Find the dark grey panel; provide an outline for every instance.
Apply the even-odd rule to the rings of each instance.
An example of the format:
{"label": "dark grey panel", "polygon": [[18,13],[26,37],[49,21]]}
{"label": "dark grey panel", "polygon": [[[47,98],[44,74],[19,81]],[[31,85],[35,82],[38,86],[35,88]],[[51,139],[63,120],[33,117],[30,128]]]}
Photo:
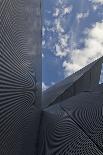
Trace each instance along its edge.
{"label": "dark grey panel", "polygon": [[80,94],[76,96],[71,98],[71,99],[66,100],[62,103],[60,105],[64,110],[75,122],[88,136],[97,146],[99,150],[100,149],[103,153],[103,116],[102,112],[103,104],[103,93],[95,92],[86,92],[84,93],[80,93]]}
{"label": "dark grey panel", "polygon": [[99,86],[93,87],[95,88],[90,90],[92,91],[99,92],[103,93],[103,83],[101,84],[97,85]]}
{"label": "dark grey panel", "polygon": [[41,48],[41,28],[40,5],[40,0],[1,0],[0,5],[0,64],[0,155],[36,155],[36,150],[38,131],[40,117],[41,107]]}
{"label": "dark grey panel", "polygon": [[38,153],[38,155],[95,155],[103,155],[102,151],[98,149],[98,148],[96,145],[88,136],[69,116],[58,117],[58,115],[54,115],[47,112],[47,113],[45,112],[43,116],[42,124],[42,128],[40,138],[40,147]]}
{"label": "dark grey panel", "polygon": [[103,155],[103,116],[102,112],[103,104],[103,92],[92,91],[90,92],[83,92],[64,101],[51,106],[45,109],[44,110],[42,118],[43,118],[42,122],[42,126],[40,138],[40,146],[38,155],[93,155]]}

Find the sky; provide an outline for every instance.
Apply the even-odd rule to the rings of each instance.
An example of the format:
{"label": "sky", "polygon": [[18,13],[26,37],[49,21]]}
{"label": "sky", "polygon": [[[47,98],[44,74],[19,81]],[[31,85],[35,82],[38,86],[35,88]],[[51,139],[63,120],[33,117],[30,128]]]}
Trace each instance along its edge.
{"label": "sky", "polygon": [[[42,80],[42,84],[43,90],[44,90],[65,78],[98,58],[102,56],[103,56],[103,0],[48,0],[43,0],[42,5],[43,5],[42,9],[43,15],[42,20],[43,24],[42,29]],[[101,73],[100,83],[102,83],[103,81],[103,69]]]}

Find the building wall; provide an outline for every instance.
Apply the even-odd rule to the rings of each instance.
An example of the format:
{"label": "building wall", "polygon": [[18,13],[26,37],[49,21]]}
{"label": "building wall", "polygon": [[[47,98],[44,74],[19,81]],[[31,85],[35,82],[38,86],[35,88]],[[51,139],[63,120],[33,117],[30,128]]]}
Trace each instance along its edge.
{"label": "building wall", "polygon": [[40,4],[40,0],[1,0],[0,7],[0,66],[0,155],[36,155],[37,141],[39,122],[41,110],[40,99],[41,101],[41,27]]}

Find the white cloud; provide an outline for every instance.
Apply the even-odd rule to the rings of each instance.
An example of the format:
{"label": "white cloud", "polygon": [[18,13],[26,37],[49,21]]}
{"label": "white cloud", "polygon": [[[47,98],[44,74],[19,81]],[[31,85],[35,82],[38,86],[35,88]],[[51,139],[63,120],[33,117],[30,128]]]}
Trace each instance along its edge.
{"label": "white cloud", "polygon": [[94,0],[93,3],[96,3],[103,4],[103,0]]}
{"label": "white cloud", "polygon": [[103,0],[88,0],[93,4],[92,7],[93,5],[93,10],[96,11],[99,7],[99,6],[103,5]]}
{"label": "white cloud", "polygon": [[42,91],[44,91],[50,87],[51,86],[55,85],[55,82],[51,82],[50,85],[46,85],[43,81],[42,84]]}
{"label": "white cloud", "polygon": [[66,6],[63,0],[59,0],[58,5],[57,3],[57,7],[54,12],[53,15],[54,16],[56,17],[54,21],[54,26],[53,26],[57,35],[57,42],[55,44],[55,49],[54,53],[55,55],[61,57],[59,58],[65,57],[67,52],[68,48],[69,35],[67,34],[65,34],[65,25],[67,22],[65,18],[65,15],[70,14],[73,8],[72,5],[67,6],[67,4]]}
{"label": "white cloud", "polygon": [[66,51],[65,53],[63,48],[62,50],[62,47],[57,44],[56,45],[56,50],[55,55],[60,57],[61,58],[65,56],[66,56]]}
{"label": "white cloud", "polygon": [[42,54],[42,58],[44,58],[45,57],[43,53]]}
{"label": "white cloud", "polygon": [[56,51],[55,55],[58,56],[60,56],[61,59],[64,55],[65,57],[65,52],[62,52],[62,51],[59,45],[57,43],[56,45]]}
{"label": "white cloud", "polygon": [[45,40],[42,40],[42,45],[44,48],[45,44]]}
{"label": "white cloud", "polygon": [[66,51],[67,53],[68,47],[69,35],[66,33],[65,35],[65,31],[67,20],[67,16],[65,15],[69,15],[71,12],[73,8],[73,6],[66,3],[66,1],[62,0],[58,0],[56,3],[56,4],[52,13],[53,18],[54,16],[52,23],[51,20],[46,20],[45,18],[45,26],[43,26],[43,31],[42,29],[43,36],[44,36],[46,32],[50,32],[50,34],[48,36],[48,40],[46,41],[46,45],[44,41],[42,42],[42,46],[47,48],[52,49],[53,54],[57,55],[55,56],[60,56],[60,58],[65,57],[66,55]]}
{"label": "white cloud", "polygon": [[55,85],[55,82],[51,82],[51,85]]}
{"label": "white cloud", "polygon": [[87,18],[89,15],[89,11],[85,13],[78,13],[76,17],[78,22],[79,23],[81,19]]}
{"label": "white cloud", "polygon": [[69,57],[69,59],[65,61],[64,60],[63,66],[65,71],[65,75],[67,76],[80,69],[96,59],[102,56],[103,56],[103,22],[99,23],[98,21],[92,28],[93,29],[88,30],[88,34],[86,39],[84,41],[85,47],[82,49],[75,49],[70,52],[72,53],[68,53]]}
{"label": "white cloud", "polygon": [[70,7],[65,7],[64,9],[64,13],[63,14],[65,15],[71,13],[71,12],[73,8],[72,6],[68,6]]}
{"label": "white cloud", "polygon": [[55,19],[54,26],[55,24],[56,32],[64,33],[64,30],[62,26],[62,22],[60,18],[56,18],[58,19]]}
{"label": "white cloud", "polygon": [[53,14],[54,17],[57,17],[58,16],[60,12],[59,8],[56,8],[54,13]]}
{"label": "white cloud", "polygon": [[42,28],[42,34],[44,37],[45,33],[46,30],[44,26]]}
{"label": "white cloud", "polygon": [[43,82],[42,83],[42,89],[43,91],[47,89],[48,89],[49,86],[47,85]]}
{"label": "white cloud", "polygon": [[58,36],[58,43],[54,46],[56,46],[56,49],[54,54],[57,56],[59,56],[61,58],[66,56],[68,52],[68,45],[69,35],[68,34],[64,34],[64,35],[60,33],[58,33],[59,38]]}
{"label": "white cloud", "polygon": [[98,8],[98,5],[94,4],[93,5],[93,9],[95,12]]}
{"label": "white cloud", "polygon": [[[87,65],[89,63],[102,56],[103,56],[103,22],[97,22],[90,30],[89,28],[87,32],[86,30],[87,36],[87,37],[81,41],[85,44],[84,48],[80,49],[77,48],[76,31],[72,31],[75,29],[71,28],[68,33],[66,32],[65,34],[65,29],[67,22],[66,14],[69,14],[72,12],[73,8],[70,4],[70,6],[64,5],[64,0],[58,0],[57,5],[56,3],[56,8],[53,13],[54,18],[53,22],[49,21],[45,21],[46,29],[48,32],[52,31],[54,36],[49,36],[48,43],[46,41],[46,46],[47,44],[50,49],[55,49],[55,53],[54,51],[55,56],[57,56],[61,58],[65,58],[64,57],[67,59],[63,62],[64,73],[65,71],[65,76],[67,76]],[[79,20],[81,20],[88,17],[89,15],[89,11],[86,12],[77,14],[76,18],[77,18],[78,23],[81,21]],[[88,0],[91,1],[93,4],[94,10],[95,10],[100,6],[98,5],[103,4],[103,0]],[[43,82],[42,87],[43,85],[43,89],[47,89],[49,87],[44,84]],[[75,28],[76,29],[78,30],[78,24],[77,24]],[[53,41],[55,40],[55,42],[53,45]],[[68,20],[70,16],[68,15]],[[45,34],[45,29],[43,31]],[[54,34],[55,32],[56,36]]]}
{"label": "white cloud", "polygon": [[[70,14],[73,8],[72,5],[68,6],[65,6],[64,4],[60,4],[62,5],[57,8],[56,9],[54,14],[56,14],[56,16],[60,15],[58,16],[62,17],[67,14]],[[61,10],[60,8],[61,6]]]}

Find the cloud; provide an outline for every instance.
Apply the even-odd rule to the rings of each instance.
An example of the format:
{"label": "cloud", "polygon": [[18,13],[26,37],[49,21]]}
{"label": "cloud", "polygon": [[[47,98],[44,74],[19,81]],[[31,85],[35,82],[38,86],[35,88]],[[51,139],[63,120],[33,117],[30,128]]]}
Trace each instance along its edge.
{"label": "cloud", "polygon": [[56,8],[54,13],[53,14],[54,17],[57,17],[58,16],[60,12],[59,8]]}
{"label": "cloud", "polygon": [[89,11],[85,12],[87,13],[78,13],[76,17],[78,22],[79,23],[81,19],[87,18],[89,15]]}
{"label": "cloud", "polygon": [[56,18],[58,19],[55,19],[54,23],[56,32],[63,33],[64,33],[64,30],[62,26],[62,20],[60,18]]}
{"label": "cloud", "polygon": [[67,32],[65,33],[66,24],[67,22],[67,18],[72,11],[73,10],[73,6],[67,3],[66,1],[62,0],[58,0],[55,4],[53,11],[54,12],[50,12],[52,17],[52,23],[50,18],[50,21],[49,19],[45,19],[44,22],[45,22],[42,30],[43,37],[44,38],[42,39],[46,38],[46,42],[43,41],[45,40],[43,40],[42,45],[43,48],[51,50],[52,53],[56,56],[60,56],[60,58],[66,57],[65,56],[68,48],[69,34]]}
{"label": "cloud", "polygon": [[56,46],[55,52],[54,53],[55,55],[60,57],[61,58],[65,57],[67,55],[68,51],[68,47],[69,35],[68,34],[64,34],[58,33],[58,41],[55,46]]}
{"label": "cloud", "polygon": [[44,58],[45,57],[43,52],[42,54],[42,58]]}
{"label": "cloud", "polygon": [[54,21],[54,26],[53,24],[54,29],[53,29],[56,34],[57,34],[56,38],[57,38],[54,47],[55,45],[55,49],[54,54],[55,56],[59,56],[61,58],[65,57],[67,53],[66,53],[68,49],[69,34],[67,33],[65,33],[65,26],[67,22],[66,15],[70,14],[73,8],[72,5],[65,5],[64,1],[60,0],[59,1],[57,4],[57,7],[54,12],[53,15],[54,16],[56,17]]}
{"label": "cloud", "polygon": [[65,6],[63,2],[62,5],[60,2],[60,4],[58,3],[59,6],[61,4],[61,10],[58,5],[57,9],[56,7],[54,12],[53,15],[54,17],[58,17],[59,15],[62,16],[67,15],[65,14],[70,14],[73,8],[72,5],[68,6]]}
{"label": "cloud", "polygon": [[[103,32],[102,34],[103,28],[103,23],[101,22],[102,23],[97,22],[90,30],[89,28],[87,32],[86,30],[87,36],[87,38],[81,41],[85,44],[84,48],[80,49],[77,48],[76,41],[76,35],[72,29],[67,33],[66,31],[65,33],[65,26],[67,22],[66,18],[65,20],[65,15],[71,13],[73,9],[72,5],[66,6],[63,2],[62,0],[59,0],[58,4],[53,14],[55,17],[53,28],[54,31],[57,35],[57,40],[55,43],[55,49],[54,54],[62,59],[63,58],[65,59],[62,66],[63,66],[64,70],[65,76],[67,76],[87,65],[89,63],[93,61],[103,55]],[[89,15],[89,10],[86,12],[82,12],[77,14],[76,18],[77,18],[78,23],[83,19],[88,17]],[[95,1],[96,4],[97,2],[96,0]]]}
{"label": "cloud", "polygon": [[102,56],[103,56],[103,22],[98,22],[90,29],[88,29],[87,34],[87,38],[85,39],[84,40],[85,47],[81,49],[74,49],[70,52],[72,53],[67,53],[69,54],[69,58],[63,62],[64,72],[65,70],[65,76],[67,76],[73,73],[90,63],[96,59]]}
{"label": "cloud", "polygon": [[42,36],[46,35],[45,34],[45,32],[46,30],[44,26],[42,28]]}
{"label": "cloud", "polygon": [[55,85],[55,82],[51,82],[51,85]]}
{"label": "cloud", "polygon": [[47,89],[48,89],[49,86],[47,85],[43,82],[42,83],[42,89],[43,91]]}
{"label": "cloud", "polygon": [[42,40],[42,47],[45,47],[45,40]]}
{"label": "cloud", "polygon": [[103,4],[103,0],[94,0],[93,3],[96,3]]}
{"label": "cloud", "polygon": [[95,12],[98,8],[98,5],[94,4],[93,5],[93,9]]}
{"label": "cloud", "polygon": [[50,85],[46,85],[43,81],[42,84],[42,91],[44,91],[50,87],[51,86],[55,84],[55,82],[51,82]]}
{"label": "cloud", "polygon": [[63,12],[64,15],[69,14],[70,14],[73,8],[72,6],[68,6],[70,7],[65,7],[64,10],[64,14]]}
{"label": "cloud", "polygon": [[100,6],[103,5],[103,0],[89,0],[92,4],[94,12],[95,11],[98,9],[99,9]]}
{"label": "cloud", "polygon": [[[45,32],[45,28],[48,33],[48,40],[46,40],[46,44],[43,41],[43,45],[46,45],[51,51],[56,56],[60,57],[61,58],[63,63],[62,66],[64,68],[64,72],[65,76],[67,76],[75,72],[103,55],[103,22],[98,22],[93,25],[92,28],[91,28],[83,32],[86,32],[85,37],[78,38],[79,34],[80,24],[78,24],[81,20],[88,17],[90,11],[81,12],[76,15],[75,14],[71,14],[72,10],[75,9],[72,5],[68,4],[69,5],[66,5],[64,0],[58,0],[58,1],[55,6],[57,7],[55,8],[54,6],[54,12],[52,12],[53,20],[47,21],[45,19],[45,25],[44,34]],[[93,7],[94,11],[97,10],[101,3],[102,4],[103,4],[103,0],[88,0],[92,2]],[[81,49],[78,45],[78,41],[82,41],[83,45],[83,46]],[[48,87],[43,82],[43,89],[47,89]],[[72,16],[74,19],[73,23],[72,21]],[[76,16],[76,23],[75,21],[75,17],[73,16]],[[69,28],[69,23],[71,24]]]}

